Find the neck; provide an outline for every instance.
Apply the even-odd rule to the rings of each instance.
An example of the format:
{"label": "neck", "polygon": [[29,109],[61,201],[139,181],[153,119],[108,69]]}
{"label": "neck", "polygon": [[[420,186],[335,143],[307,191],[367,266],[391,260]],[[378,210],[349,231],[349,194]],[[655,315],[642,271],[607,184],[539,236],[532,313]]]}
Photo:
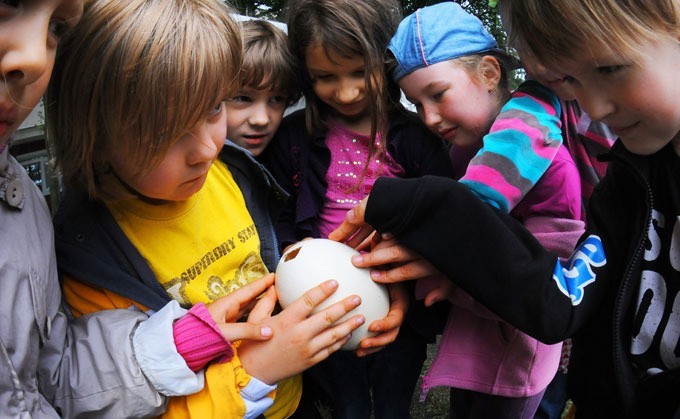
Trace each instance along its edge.
{"label": "neck", "polygon": [[335,119],[342,125],[349,130],[363,135],[370,135],[371,131],[371,121],[370,114],[364,114],[354,117],[347,117],[340,115],[336,114]]}

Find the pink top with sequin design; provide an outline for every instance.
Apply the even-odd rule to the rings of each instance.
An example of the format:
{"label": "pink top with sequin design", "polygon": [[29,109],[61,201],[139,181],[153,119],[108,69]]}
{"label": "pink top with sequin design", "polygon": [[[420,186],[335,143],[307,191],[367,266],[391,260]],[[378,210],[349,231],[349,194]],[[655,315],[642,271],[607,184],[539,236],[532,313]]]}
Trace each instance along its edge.
{"label": "pink top with sequin design", "polygon": [[[359,134],[337,124],[330,124],[325,143],[331,153],[331,162],[326,174],[327,188],[324,204],[320,214],[319,225],[320,236],[325,238],[343,221],[348,210],[352,208],[362,199],[369,194],[378,177],[404,177],[404,169],[386,152],[382,155],[373,157],[364,171],[369,152],[370,135]],[[376,138],[376,144],[380,145],[381,137],[379,133]]]}

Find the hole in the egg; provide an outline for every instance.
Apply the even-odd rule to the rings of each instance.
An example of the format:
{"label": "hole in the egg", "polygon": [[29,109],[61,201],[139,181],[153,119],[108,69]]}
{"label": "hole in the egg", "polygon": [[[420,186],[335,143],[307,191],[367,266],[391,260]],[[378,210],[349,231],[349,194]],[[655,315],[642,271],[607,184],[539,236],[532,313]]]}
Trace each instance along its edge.
{"label": "hole in the egg", "polygon": [[285,255],[284,262],[285,262],[289,261],[293,259],[297,256],[301,249],[301,247],[299,247],[289,252]]}

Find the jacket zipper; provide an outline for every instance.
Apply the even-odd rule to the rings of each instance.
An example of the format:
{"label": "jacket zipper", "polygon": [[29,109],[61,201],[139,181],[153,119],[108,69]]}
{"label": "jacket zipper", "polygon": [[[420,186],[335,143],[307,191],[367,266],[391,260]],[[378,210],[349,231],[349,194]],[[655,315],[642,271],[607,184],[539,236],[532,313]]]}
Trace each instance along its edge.
{"label": "jacket zipper", "polygon": [[648,181],[641,176],[627,161],[625,163],[639,179],[646,190],[647,200],[645,223],[641,236],[639,237],[635,252],[631,261],[628,265],[622,281],[619,290],[615,303],[613,317],[613,343],[614,372],[616,376],[623,403],[626,407],[627,416],[635,416],[637,413],[637,401],[633,392],[629,391],[628,385],[624,372],[628,367],[625,362],[625,343],[621,339],[622,318],[625,314],[625,310],[624,303],[631,291],[630,287],[633,280],[633,274],[640,261],[646,238],[648,236],[651,219],[651,215],[654,201],[651,188]]}

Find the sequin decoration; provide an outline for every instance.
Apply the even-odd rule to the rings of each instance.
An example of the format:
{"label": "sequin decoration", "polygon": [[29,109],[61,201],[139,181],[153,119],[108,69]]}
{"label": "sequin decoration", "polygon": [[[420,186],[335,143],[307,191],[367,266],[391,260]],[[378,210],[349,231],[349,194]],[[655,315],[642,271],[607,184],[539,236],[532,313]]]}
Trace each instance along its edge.
{"label": "sequin decoration", "polygon": [[[371,159],[366,168],[366,163],[370,155],[369,144],[371,140],[370,135],[361,135],[336,125],[331,125],[326,138],[326,143],[331,153],[331,163],[326,175],[328,186],[326,197],[327,204],[332,202],[341,207],[349,209],[355,205],[369,193],[377,178],[381,176],[400,177],[404,174],[403,168],[393,160],[389,154]],[[381,139],[379,135],[375,142],[379,147]]]}

